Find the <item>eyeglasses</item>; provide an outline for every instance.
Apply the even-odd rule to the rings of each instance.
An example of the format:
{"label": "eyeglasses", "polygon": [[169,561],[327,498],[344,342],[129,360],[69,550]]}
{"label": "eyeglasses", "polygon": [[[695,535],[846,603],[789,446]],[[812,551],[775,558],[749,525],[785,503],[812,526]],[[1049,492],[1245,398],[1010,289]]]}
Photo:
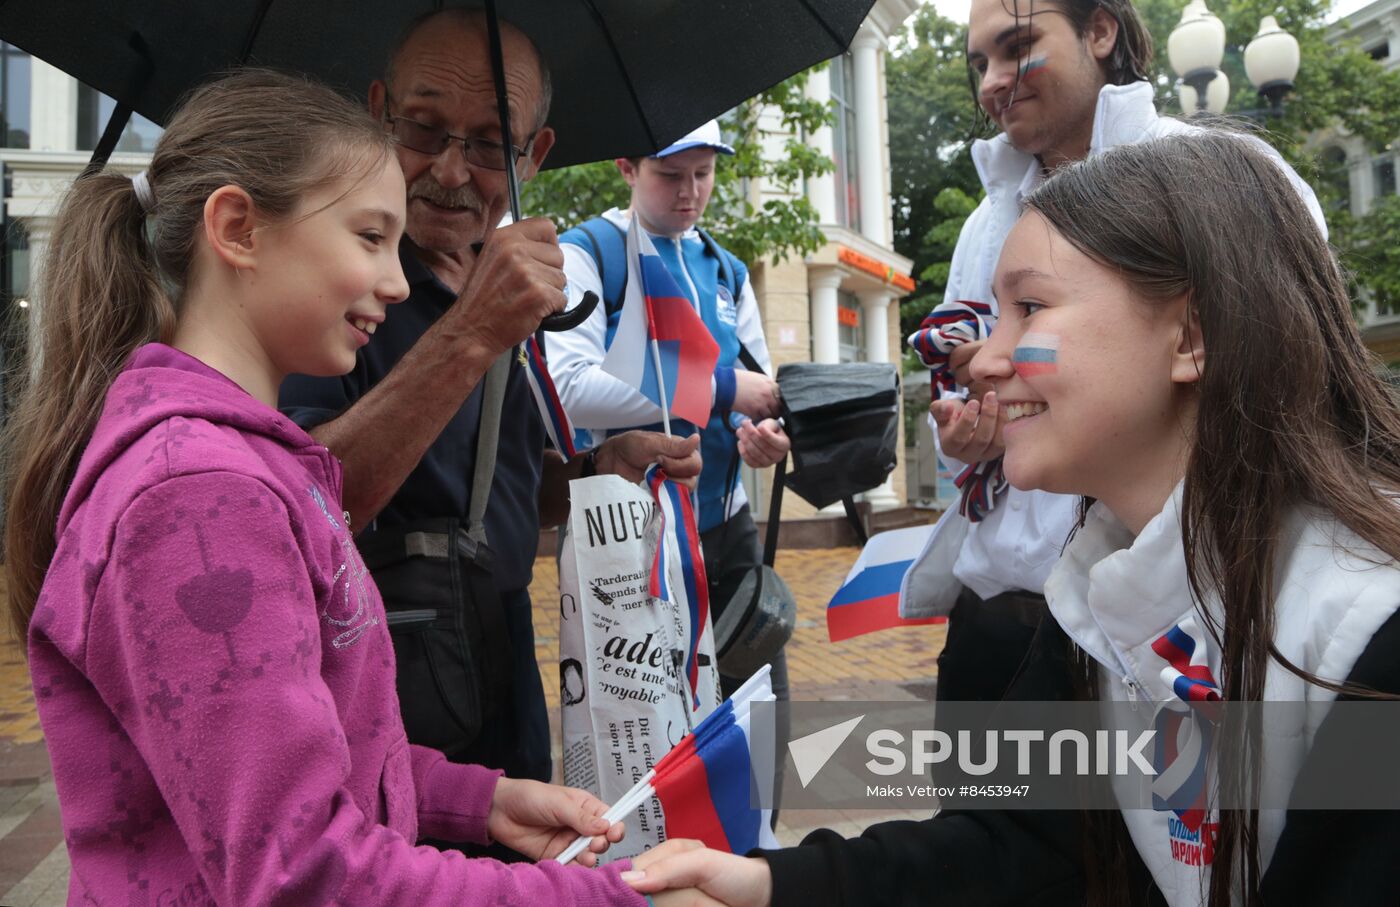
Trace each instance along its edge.
{"label": "eyeglasses", "polygon": [[[503,172],[505,168],[504,145],[497,141],[476,137],[453,135],[444,128],[425,124],[410,118],[393,116],[386,113],[385,118],[395,139],[403,146],[417,152],[433,156],[440,155],[453,141],[460,142],[465,160],[472,166]],[[512,159],[518,169],[522,161],[527,158],[535,137],[534,133],[527,139],[524,149],[511,145]]]}

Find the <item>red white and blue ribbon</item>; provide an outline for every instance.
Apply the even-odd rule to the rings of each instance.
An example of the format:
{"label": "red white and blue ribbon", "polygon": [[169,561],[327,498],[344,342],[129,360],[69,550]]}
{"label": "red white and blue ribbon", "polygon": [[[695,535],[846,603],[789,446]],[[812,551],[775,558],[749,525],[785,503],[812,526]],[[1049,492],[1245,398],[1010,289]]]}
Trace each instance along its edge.
{"label": "red white and blue ribbon", "polygon": [[1167,662],[1160,675],[1179,700],[1164,703],[1155,717],[1154,766],[1159,773],[1152,783],[1153,809],[1171,810],[1191,832],[1199,831],[1207,816],[1208,771],[1216,724],[1220,716],[1220,689],[1207,662],[1203,636],[1193,617],[1189,617],[1152,642],[1152,650]]}
{"label": "red white and blue ribbon", "polygon": [[[985,340],[990,335],[991,305],[972,301],[946,302],[935,307],[921,324],[920,329],[909,336],[907,342],[930,370],[932,385],[937,393],[955,390],[956,382],[949,363],[952,352],[965,343]],[[958,511],[971,522],[979,522],[992,511],[997,496],[1008,488],[1000,457],[968,466],[955,477],[955,485],[963,492]]]}
{"label": "red white and blue ribbon", "polygon": [[948,363],[953,350],[967,342],[985,340],[990,332],[989,322],[992,316],[990,304],[970,301],[962,301],[942,304],[934,308],[921,324],[920,328],[907,338],[908,344],[930,370],[933,385],[941,391],[951,391],[957,386]]}
{"label": "red white and blue ribbon", "polygon": [[[649,590],[651,596],[679,605],[688,618],[688,633],[684,645],[684,674],[690,694],[692,711],[700,709],[699,682],[699,647],[709,616],[708,587],[693,501],[689,490],[668,478],[660,466],[651,466],[645,480],[658,506],[662,522],[656,557],[652,566]],[[678,563],[670,564],[668,554],[674,550]],[[666,543],[668,535],[675,543],[674,548]]]}
{"label": "red white and blue ribbon", "polygon": [[1009,484],[1005,476],[1002,456],[967,466],[954,479],[955,486],[962,491],[959,512],[971,522],[981,522],[994,507],[996,497],[1007,489]]}
{"label": "red white and blue ribbon", "polygon": [[574,457],[577,451],[574,442],[575,433],[570,420],[561,402],[543,353],[535,337],[531,336],[524,342],[522,353],[527,381],[540,413],[548,438],[553,446],[566,460]]}

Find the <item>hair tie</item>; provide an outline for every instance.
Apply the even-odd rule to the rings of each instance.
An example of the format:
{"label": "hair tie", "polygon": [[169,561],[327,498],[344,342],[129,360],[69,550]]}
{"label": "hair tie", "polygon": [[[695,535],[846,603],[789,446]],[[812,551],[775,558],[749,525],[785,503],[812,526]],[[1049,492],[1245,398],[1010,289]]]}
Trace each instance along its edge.
{"label": "hair tie", "polygon": [[155,206],[155,199],[146,170],[143,170],[132,178],[132,185],[137,198],[143,210],[148,214],[153,213]]}

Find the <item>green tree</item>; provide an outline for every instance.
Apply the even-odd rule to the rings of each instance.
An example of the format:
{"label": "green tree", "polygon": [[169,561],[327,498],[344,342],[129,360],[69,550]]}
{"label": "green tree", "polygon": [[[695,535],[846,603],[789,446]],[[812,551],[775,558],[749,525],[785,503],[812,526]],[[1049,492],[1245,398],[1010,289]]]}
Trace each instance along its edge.
{"label": "green tree", "polygon": [[[1232,98],[1226,112],[1257,109],[1265,105],[1244,73],[1243,50],[1256,34],[1263,16],[1271,15],[1299,41],[1301,63],[1293,92],[1286,99],[1282,116],[1264,119],[1264,137],[1292,162],[1308,165],[1312,159],[1305,145],[1310,134],[1337,124],[1375,144],[1384,144],[1400,134],[1400,72],[1390,72],[1355,45],[1329,42],[1326,19],[1333,4],[1328,0],[1214,0],[1208,6],[1227,28],[1227,51],[1221,67],[1230,80]],[[1156,80],[1164,112],[1181,115],[1167,53],[1167,38],[1179,20],[1184,3],[1179,0],[1138,0],[1137,5],[1154,38]]]}
{"label": "green tree", "polygon": [[[1243,50],[1257,31],[1262,17],[1270,14],[1299,41],[1301,62],[1294,91],[1285,98],[1282,116],[1260,116],[1261,137],[1275,147],[1315,189],[1328,216],[1330,239],[1351,269],[1355,285],[1373,293],[1393,292],[1400,278],[1395,258],[1379,251],[1377,240],[1394,245],[1396,234],[1382,232],[1395,224],[1392,214],[1384,210],[1374,218],[1352,219],[1348,207],[1348,181],[1322,156],[1326,152],[1311,141],[1318,132],[1332,127],[1364,138],[1371,147],[1382,147],[1400,135],[1400,71],[1389,71],[1354,44],[1329,42],[1326,19],[1333,4],[1328,0],[1211,0],[1209,7],[1227,28],[1227,50],[1222,66],[1231,83],[1231,99],[1226,113],[1260,109],[1266,105],[1248,80],[1243,65]],[[1181,0],[1138,0],[1137,5],[1156,42],[1155,78],[1162,112],[1181,116],[1167,54],[1167,38],[1181,17]]]}
{"label": "green tree", "polygon": [[1351,241],[1345,253],[1344,262],[1370,293],[1379,312],[1391,314],[1400,313],[1400,217],[1400,195],[1391,195],[1376,200],[1368,214],[1358,220],[1350,235]]}
{"label": "green tree", "polygon": [[[931,308],[942,301],[952,252],[963,223],[981,198],[982,189],[968,151],[982,124],[970,89],[965,58],[965,26],[941,16],[933,5],[922,6],[907,25],[887,63],[892,198],[895,250],[913,260],[916,290],[903,300],[900,308],[901,336],[911,333]],[[911,357],[906,366],[913,369],[915,362]]]}
{"label": "green tree", "polygon": [[[715,190],[702,223],[718,241],[745,262],[814,252],[825,240],[817,225],[817,212],[804,193],[806,180],[832,171],[834,163],[804,142],[805,136],[833,121],[830,106],[805,97],[807,72],[786,80],[721,117],[722,132],[735,149],[735,156],[718,155]],[[606,161],[543,172],[523,188],[522,205],[531,214],[549,216],[562,232],[614,206],[627,207],[630,193],[612,161]],[[749,198],[749,187],[760,180],[766,193],[783,195],[755,206]],[[776,135],[782,135],[783,152],[775,158],[764,154],[764,145]],[[766,111],[777,111],[780,125],[769,130],[759,116]]]}

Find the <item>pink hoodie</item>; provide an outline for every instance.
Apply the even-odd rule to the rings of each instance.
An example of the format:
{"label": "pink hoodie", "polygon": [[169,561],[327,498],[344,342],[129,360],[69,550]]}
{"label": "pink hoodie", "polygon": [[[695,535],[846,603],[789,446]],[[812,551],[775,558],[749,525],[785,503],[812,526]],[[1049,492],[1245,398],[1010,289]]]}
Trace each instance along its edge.
{"label": "pink hoodie", "polygon": [[69,904],[444,905],[642,905],[645,901],[617,878],[625,860],[598,871],[553,864],[511,866],[414,845],[419,834],[482,844],[498,772],[448,763],[439,753],[407,744],[395,694],[393,654],[380,597],[357,553],[340,506],[341,470],[337,461],[298,427],[195,359],[160,344],[143,346],[116,380],[59,516],[57,550],[30,626],[29,655],[39,713],[50,751],[72,865]]}

